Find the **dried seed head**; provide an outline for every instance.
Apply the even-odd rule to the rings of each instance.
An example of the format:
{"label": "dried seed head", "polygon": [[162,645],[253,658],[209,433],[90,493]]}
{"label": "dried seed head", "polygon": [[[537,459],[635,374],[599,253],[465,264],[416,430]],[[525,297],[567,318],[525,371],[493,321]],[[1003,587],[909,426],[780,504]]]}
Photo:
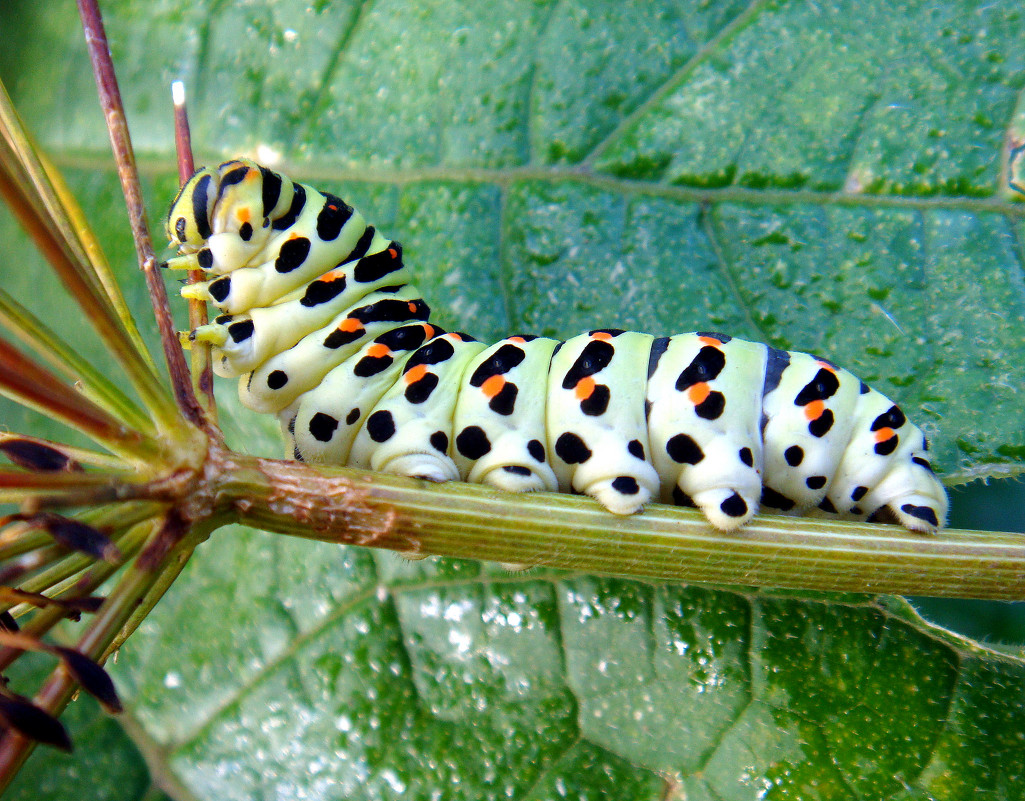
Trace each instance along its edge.
{"label": "dried seed head", "polygon": [[112,681],[109,675],[101,666],[81,653],[70,648],[54,647],[51,651],[60,657],[66,669],[85,691],[97,699],[106,712],[113,714],[123,712],[123,707],[118,697]]}
{"label": "dried seed head", "polygon": [[97,612],[106,599],[104,596],[85,596],[76,598],[68,598],[60,599],[60,603],[70,609],[78,612],[93,613]]}
{"label": "dried seed head", "polygon": [[64,727],[57,719],[22,696],[10,695],[0,695],[0,717],[6,726],[28,738],[68,752],[72,751],[72,743]]}
{"label": "dried seed head", "polygon": [[0,440],[0,451],[14,464],[25,469],[40,472],[59,472],[82,471],[81,465],[66,454],[55,447],[33,440],[17,438]]}
{"label": "dried seed head", "polygon": [[52,513],[43,513],[36,518],[58,543],[72,549],[111,563],[116,563],[122,559],[121,552],[107,536],[97,529],[81,522]]}

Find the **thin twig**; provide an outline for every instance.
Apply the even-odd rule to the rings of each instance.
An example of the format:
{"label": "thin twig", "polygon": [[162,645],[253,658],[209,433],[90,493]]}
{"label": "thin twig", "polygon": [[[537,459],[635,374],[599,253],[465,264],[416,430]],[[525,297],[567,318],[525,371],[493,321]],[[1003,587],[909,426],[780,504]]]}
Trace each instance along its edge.
{"label": "thin twig", "polygon": [[172,94],[174,111],[175,137],[177,161],[179,180],[182,185],[194,174],[195,170],[194,158],[191,143],[191,136],[184,83],[176,80],[172,85]]}
{"label": "thin twig", "polygon": [[[184,83],[176,81],[172,84],[175,136],[179,181],[183,186],[195,172]],[[217,413],[214,392],[211,347],[207,341],[193,344],[190,354],[193,388],[209,420],[216,423]],[[194,330],[208,323],[206,301],[194,298],[188,301],[190,329]],[[188,275],[189,283],[202,282],[206,277],[202,270],[189,270]]]}
{"label": "thin twig", "polygon": [[166,291],[154,252],[146,218],[145,208],[127,124],[100,12],[96,0],[77,0],[96,81],[127,206],[139,263],[148,287],[177,404],[186,419],[205,428],[203,414],[192,388],[191,379],[170,313]]}

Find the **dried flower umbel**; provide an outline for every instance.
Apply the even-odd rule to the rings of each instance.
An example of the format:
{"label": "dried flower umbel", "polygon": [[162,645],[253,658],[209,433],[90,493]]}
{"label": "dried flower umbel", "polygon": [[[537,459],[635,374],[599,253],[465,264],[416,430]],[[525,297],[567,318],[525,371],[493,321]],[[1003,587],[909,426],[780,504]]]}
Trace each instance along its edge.
{"label": "dried flower umbel", "polygon": [[[57,174],[45,163],[22,127],[5,90],[0,92],[0,192],[124,370],[123,381],[106,377],[82,359],[39,319],[0,289],[0,321],[21,346],[0,338],[0,388],[6,396],[90,438],[96,451],[24,435],[0,433],[0,451],[11,465],[0,469],[0,502],[16,503],[20,510],[0,518],[0,668],[5,669],[27,652],[57,657],[58,667],[32,700],[16,692],[6,680],[0,686],[0,787],[7,784],[35,741],[70,749],[70,740],[56,717],[78,686],[95,696],[110,713],[122,709],[113,684],[100,664],[130,633],[182,567],[199,538],[174,503],[184,494],[176,484],[198,471],[213,433],[194,424],[204,420],[190,387],[180,351],[168,358],[178,388],[177,401],[154,366],[100,251]],[[96,4],[83,2],[81,9],[104,103],[115,113],[110,135],[125,171],[133,172],[131,153]],[[150,273],[155,263],[141,216],[137,177],[125,176],[135,186],[133,215],[141,262]],[[73,648],[42,639],[62,620],[84,618],[85,626]],[[117,575],[108,597],[96,596],[98,588]],[[154,276],[150,282],[158,299],[164,287]],[[172,328],[163,302],[164,327]],[[127,383],[137,400],[120,388]]]}

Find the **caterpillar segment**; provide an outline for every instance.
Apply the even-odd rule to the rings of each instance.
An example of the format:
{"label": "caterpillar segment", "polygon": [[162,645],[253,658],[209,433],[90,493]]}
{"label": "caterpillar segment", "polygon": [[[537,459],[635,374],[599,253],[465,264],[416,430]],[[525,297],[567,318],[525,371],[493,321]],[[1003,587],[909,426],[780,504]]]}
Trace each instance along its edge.
{"label": "caterpillar segment", "polygon": [[260,412],[275,413],[321,382],[329,371],[354,355],[368,339],[372,339],[404,323],[428,320],[430,310],[413,287],[407,285],[372,292],[339,314],[326,325],[307,334],[294,345],[268,358],[246,376],[239,386],[240,398],[244,405]]}
{"label": "caterpillar segment", "polygon": [[[748,521],[758,510],[763,484],[763,448],[761,432],[762,403],[760,391],[750,391],[751,376],[764,376],[767,347],[718,334],[700,333],[691,335],[660,338],[653,342],[648,361],[647,397],[648,423],[653,463],[663,480],[663,501],[700,508],[717,528],[730,531]],[[736,392],[733,388],[747,385],[748,391]]]}
{"label": "caterpillar segment", "polygon": [[655,469],[646,459],[649,450],[647,428],[644,415],[645,387],[643,373],[653,336],[610,329],[593,331],[566,341],[554,354],[548,377],[547,433],[551,464],[563,492],[575,492],[592,495],[610,511],[619,514],[632,514],[659,495],[660,479]]}
{"label": "caterpillar segment", "polygon": [[293,435],[296,457],[307,461],[332,464],[348,464],[353,443],[361,429],[366,425],[376,406],[388,390],[400,377],[406,360],[443,331],[428,323],[416,323],[391,329],[370,340],[352,357],[328,372],[317,386],[303,394],[280,414],[281,421]]}
{"label": "caterpillar segment", "polygon": [[537,378],[546,376],[558,341],[529,335],[516,335],[502,340],[481,352],[467,367],[462,378],[452,429],[459,433],[453,447],[453,457],[464,480],[485,484],[512,492],[559,490],[559,482],[547,458],[552,449],[547,439],[546,411],[548,392],[547,382]]}
{"label": "caterpillar segment", "polygon": [[220,357],[214,361],[214,370],[223,377],[234,377],[254,369],[273,355],[293,347],[303,337],[327,324],[337,315],[375,290],[398,290],[406,286],[407,272],[402,265],[401,248],[394,246],[352,262],[343,263],[270,306],[254,307],[241,313],[218,316],[214,322],[196,329],[191,336],[194,340],[208,340],[220,349]]}
{"label": "caterpillar segment", "polygon": [[467,480],[511,491],[560,491],[590,494],[612,513],[631,514],[653,500],[698,507],[717,529],[735,531],[759,511],[893,521],[915,531],[930,533],[945,525],[948,498],[932,471],[925,437],[890,400],[826,359],[706,332],[661,337],[601,328],[564,341],[515,335],[489,346],[463,334],[444,332],[429,322],[429,308],[411,284],[400,246],[381,235],[340,198],[290,180],[249,160],[240,159],[197,172],[174,199],[165,226],[179,253],[167,266],[202,268],[209,280],[185,288],[183,295],[206,299],[225,313],[187,336],[213,344],[218,375],[239,377],[240,399],[250,408],[278,416],[299,460],[353,466],[440,481]]}
{"label": "caterpillar segment", "polygon": [[363,427],[357,433],[348,461],[351,466],[438,481],[459,480],[462,476],[449,452],[450,434],[460,389],[460,380],[468,362],[484,350],[485,345],[461,333],[443,333],[415,351],[404,363],[400,376],[378,401]]}

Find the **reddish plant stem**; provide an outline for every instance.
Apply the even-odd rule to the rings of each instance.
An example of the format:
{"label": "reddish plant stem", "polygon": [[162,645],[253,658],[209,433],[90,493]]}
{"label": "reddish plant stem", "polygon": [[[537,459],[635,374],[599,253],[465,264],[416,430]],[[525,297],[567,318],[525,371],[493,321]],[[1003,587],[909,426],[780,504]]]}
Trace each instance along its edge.
{"label": "reddish plant stem", "polygon": [[65,422],[111,448],[142,456],[152,456],[156,450],[156,445],[139,432],[128,427],[65,384],[0,338],[0,385],[9,396],[54,418]]}
{"label": "reddish plant stem", "polygon": [[191,145],[191,135],[187,107],[183,93],[180,104],[176,96],[174,104],[175,139],[178,171],[180,184],[184,184],[195,172],[194,158]]}
{"label": "reddish plant stem", "polygon": [[205,422],[202,410],[192,388],[191,379],[170,314],[165,286],[157,264],[147,223],[138,175],[126,120],[101,16],[96,0],[77,0],[102,107],[104,111],[113,151],[127,206],[138,259],[148,287],[177,404],[184,416],[191,422],[203,426]]}
{"label": "reddish plant stem", "polygon": [[[195,166],[191,143],[191,134],[183,83],[174,84],[174,123],[178,173],[180,184],[184,185],[195,172]],[[217,418],[213,387],[213,376],[211,350],[208,343],[196,343],[190,351],[193,387],[208,419],[216,424]],[[207,307],[204,301],[191,298],[188,303],[190,329],[195,329],[208,323]],[[188,274],[189,284],[205,280],[206,276],[201,270],[190,270]]]}

